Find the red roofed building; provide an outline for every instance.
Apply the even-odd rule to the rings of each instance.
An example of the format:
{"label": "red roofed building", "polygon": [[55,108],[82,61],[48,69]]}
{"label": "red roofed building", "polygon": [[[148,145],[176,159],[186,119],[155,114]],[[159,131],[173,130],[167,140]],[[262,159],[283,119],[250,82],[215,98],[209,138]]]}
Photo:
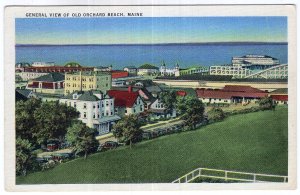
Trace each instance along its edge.
{"label": "red roofed building", "polygon": [[268,95],[268,93],[264,91],[249,86],[231,85],[227,85],[222,89],[198,89],[196,90],[198,98],[203,102],[206,103],[224,103],[222,104],[237,103],[254,102],[256,103],[259,99]]}
{"label": "red roofed building", "polygon": [[138,114],[144,112],[144,102],[141,97],[140,97],[138,92],[133,92],[131,86],[129,86],[127,91],[121,90],[110,90],[108,91],[108,95],[113,98],[114,98],[115,108],[115,113],[120,116],[123,116],[131,114]]}
{"label": "red roofed building", "polygon": [[129,75],[129,73],[125,71],[111,71],[112,77],[112,79],[122,78],[130,76]]}
{"label": "red roofed building", "polygon": [[185,91],[176,91],[176,95],[179,96],[185,97],[187,94],[187,92]]}
{"label": "red roofed building", "polygon": [[286,88],[282,88],[284,89],[278,89],[270,93],[269,95],[273,100],[276,104],[288,104],[288,89]]}

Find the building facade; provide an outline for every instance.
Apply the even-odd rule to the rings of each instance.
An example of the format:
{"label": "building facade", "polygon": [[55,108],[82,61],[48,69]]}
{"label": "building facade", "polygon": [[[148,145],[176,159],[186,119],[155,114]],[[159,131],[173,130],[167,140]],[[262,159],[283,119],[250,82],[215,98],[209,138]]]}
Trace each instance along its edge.
{"label": "building facade", "polygon": [[134,114],[139,114],[143,112],[144,112],[145,108],[144,109],[145,104],[142,98],[140,97],[138,92],[133,92],[131,86],[130,88],[129,86],[127,91],[119,90],[112,90],[108,91],[108,94],[109,96],[114,98],[115,104],[115,113],[122,117],[127,115]]}
{"label": "building facade", "polygon": [[99,90],[105,93],[110,89],[111,89],[112,81],[111,74],[109,73],[103,72],[99,72],[85,71],[83,72],[79,71],[81,72],[66,73],[65,76],[65,90],[64,94],[66,95],[72,93],[76,91],[84,91],[95,90]]}
{"label": "building facade", "polygon": [[26,88],[32,90],[32,91],[37,93],[54,94],[63,94],[64,92],[64,85],[65,77],[63,74],[59,73],[50,73],[46,75],[44,75],[28,82]]}
{"label": "building facade", "polygon": [[21,76],[19,77],[23,80],[21,81],[26,81],[38,78],[38,77],[49,74],[50,73],[38,72],[16,72],[15,75],[17,76]]}
{"label": "building facade", "polygon": [[175,76],[189,75],[199,73],[207,73],[209,72],[209,68],[204,66],[193,66],[195,67],[191,67],[186,69],[182,69],[178,72],[176,72]]}
{"label": "building facade", "polygon": [[112,125],[121,118],[115,114],[114,109],[114,99],[104,94],[100,91],[76,91],[60,99],[59,102],[75,108],[80,114],[79,119],[89,127],[97,129],[99,135],[107,134],[111,131]]}
{"label": "building facade", "polygon": [[53,62],[34,62],[30,65],[33,67],[42,67],[55,66],[55,63]]}
{"label": "building facade", "polygon": [[174,68],[167,68],[165,63],[163,61],[163,63],[160,68],[160,75],[165,76],[174,76],[179,75],[179,67],[178,63],[176,64]]}

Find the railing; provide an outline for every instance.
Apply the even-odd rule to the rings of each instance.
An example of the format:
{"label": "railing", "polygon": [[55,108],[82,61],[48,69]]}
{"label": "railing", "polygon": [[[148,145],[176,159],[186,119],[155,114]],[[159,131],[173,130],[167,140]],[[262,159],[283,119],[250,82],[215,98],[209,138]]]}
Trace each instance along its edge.
{"label": "railing", "polygon": [[234,181],[249,182],[284,182],[284,183],[288,182],[288,176],[273,175],[265,174],[254,173],[240,172],[225,170],[214,169],[204,168],[198,168],[194,170],[175,180],[171,183],[188,183],[200,177],[205,178],[220,179],[226,181],[230,180]]}

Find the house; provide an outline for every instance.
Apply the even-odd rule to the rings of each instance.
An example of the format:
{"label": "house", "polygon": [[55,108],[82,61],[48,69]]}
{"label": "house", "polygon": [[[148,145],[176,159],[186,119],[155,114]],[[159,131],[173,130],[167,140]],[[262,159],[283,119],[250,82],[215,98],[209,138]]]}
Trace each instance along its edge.
{"label": "house", "polygon": [[95,91],[89,90],[91,91],[76,91],[61,98],[59,102],[75,108],[80,114],[79,119],[89,127],[97,129],[99,136],[110,132],[113,124],[121,118],[115,114],[114,109],[114,99],[100,91]]}
{"label": "house", "polygon": [[275,103],[280,105],[284,104],[288,104],[288,89],[286,88],[281,88],[283,89],[278,89],[271,92],[269,95],[273,100]]}
{"label": "house", "polygon": [[137,68],[134,66],[127,66],[126,68],[125,66],[123,70],[127,72],[131,75],[137,75]]}
{"label": "house", "polygon": [[41,76],[35,79],[28,82],[26,88],[31,90],[34,92],[38,93],[55,94],[63,94],[64,92],[64,85],[65,77],[63,74],[59,73],[49,73],[49,74]]}
{"label": "house", "polygon": [[65,89],[64,94],[66,95],[72,93],[76,91],[84,91],[95,90],[99,90],[105,93],[111,88],[112,81],[112,77],[110,73],[104,72],[98,71],[100,72],[88,71],[79,71],[81,72],[66,73],[65,76]]}
{"label": "house", "polygon": [[108,72],[112,71],[112,65],[108,66],[98,66],[94,68],[94,71],[97,71]]}
{"label": "house", "polygon": [[216,104],[221,104],[240,103],[248,103],[252,102],[257,103],[259,99],[268,95],[268,93],[264,91],[254,88],[250,86],[232,85],[224,85],[226,86],[222,89],[206,89],[202,88],[196,90],[197,94],[197,96],[203,103]]}
{"label": "house", "polygon": [[153,65],[149,64],[145,64],[141,66],[138,69],[137,75],[154,75],[159,73],[159,68]]}
{"label": "house", "polygon": [[50,73],[40,72],[27,72],[21,71],[23,72],[16,72],[15,75],[19,77],[21,77],[19,78],[23,81],[27,81],[38,78],[39,77],[49,74]]}
{"label": "house", "polygon": [[150,93],[151,93],[153,97],[158,97],[158,94],[163,91],[158,85],[151,80],[142,80],[138,81],[132,86],[140,88],[144,88]]}
{"label": "house", "polygon": [[175,109],[169,110],[165,107],[164,103],[159,99],[161,98],[158,98],[150,105],[150,109],[148,111],[150,114],[150,118],[155,119],[165,118],[176,117],[176,111]]}
{"label": "house", "polygon": [[167,68],[165,63],[163,62],[160,68],[160,74],[163,76],[174,76],[179,75],[179,64],[177,63],[174,68]]}
{"label": "house", "polygon": [[114,98],[115,104],[115,113],[122,117],[123,116],[131,114],[138,114],[144,112],[144,104],[145,104],[141,97],[140,97],[138,92],[135,92],[133,91],[131,85],[130,87],[129,85],[128,90],[124,91],[125,90],[110,90],[108,91],[108,95],[113,98]]}
{"label": "house", "polygon": [[37,97],[37,96],[32,90],[26,89],[16,89],[16,92],[20,93],[22,95],[28,99],[30,98]]}

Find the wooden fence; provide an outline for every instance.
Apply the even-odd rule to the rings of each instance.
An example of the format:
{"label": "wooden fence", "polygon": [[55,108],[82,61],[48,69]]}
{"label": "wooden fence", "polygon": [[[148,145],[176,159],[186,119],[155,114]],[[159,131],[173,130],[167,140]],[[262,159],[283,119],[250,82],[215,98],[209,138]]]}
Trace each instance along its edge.
{"label": "wooden fence", "polygon": [[225,181],[229,181],[252,182],[284,182],[284,183],[288,182],[288,176],[275,175],[265,174],[254,173],[240,172],[225,170],[214,169],[204,168],[198,168],[194,170],[175,180],[171,183],[189,183],[193,181],[198,178],[203,178],[220,179]]}

